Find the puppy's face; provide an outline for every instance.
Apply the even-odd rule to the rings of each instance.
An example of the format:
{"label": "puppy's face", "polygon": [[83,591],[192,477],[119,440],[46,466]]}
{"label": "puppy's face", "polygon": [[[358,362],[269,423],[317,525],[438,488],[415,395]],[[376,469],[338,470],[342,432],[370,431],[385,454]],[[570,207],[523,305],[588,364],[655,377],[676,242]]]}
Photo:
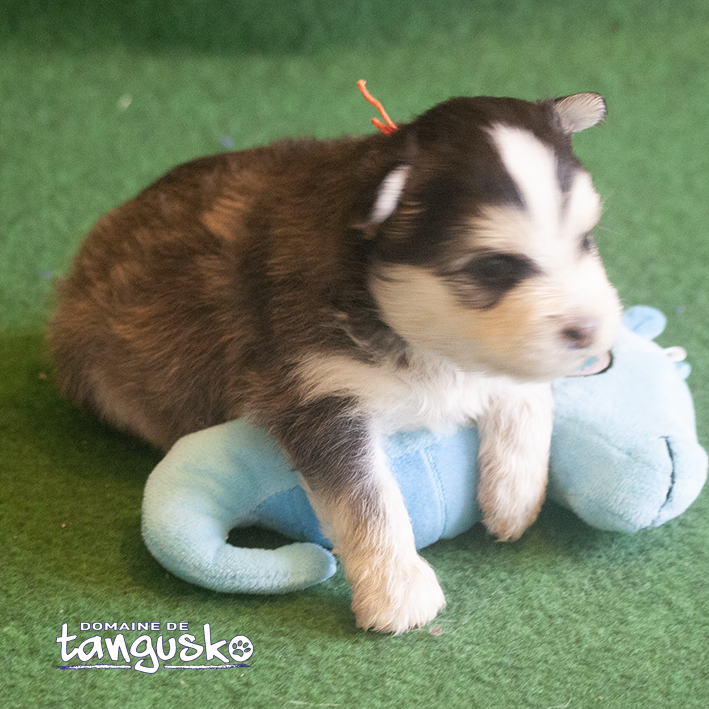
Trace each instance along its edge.
{"label": "puppy's face", "polygon": [[601,204],[590,178],[571,151],[571,133],[597,123],[606,114],[603,100],[595,94],[581,94],[554,102],[532,103],[510,99],[457,99],[437,107],[408,126],[411,159],[390,173],[382,184],[370,219],[380,225],[371,286],[384,319],[406,340],[450,359],[466,371],[484,371],[527,379],[548,379],[573,373],[590,357],[601,355],[613,345],[619,323],[620,305],[615,291],[608,282],[591,235],[600,218]]}

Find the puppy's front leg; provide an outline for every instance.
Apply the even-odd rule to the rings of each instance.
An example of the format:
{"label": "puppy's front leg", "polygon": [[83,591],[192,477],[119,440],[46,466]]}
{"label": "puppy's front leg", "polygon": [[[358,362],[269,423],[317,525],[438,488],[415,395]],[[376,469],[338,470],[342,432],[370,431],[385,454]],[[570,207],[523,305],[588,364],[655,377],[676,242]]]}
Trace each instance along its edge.
{"label": "puppy's front leg", "polygon": [[411,523],[400,491],[388,468],[386,458],[370,421],[351,415],[351,406],[335,396],[294,409],[276,431],[281,443],[304,478],[311,502],[322,525],[324,534],[332,541],[345,569],[345,573],[353,593],[352,607],[359,627],[398,634],[431,621],[446,603],[433,569],[417,554]]}
{"label": "puppy's front leg", "polygon": [[537,517],[544,500],[548,476],[549,453],[553,422],[553,401],[551,384],[525,384],[503,385],[491,397],[489,409],[477,420],[480,435],[478,500],[483,514],[483,524],[502,541],[512,541],[518,539]]}

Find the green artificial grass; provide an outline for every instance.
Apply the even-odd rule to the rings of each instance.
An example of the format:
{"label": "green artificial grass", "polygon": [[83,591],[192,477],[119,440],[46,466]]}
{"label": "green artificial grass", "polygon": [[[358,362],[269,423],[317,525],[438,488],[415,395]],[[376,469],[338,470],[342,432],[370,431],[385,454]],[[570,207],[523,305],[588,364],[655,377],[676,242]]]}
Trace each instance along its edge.
{"label": "green artificial grass", "polygon": [[[52,279],[64,271],[82,236],[98,217],[179,162],[233,145],[236,150],[285,136],[330,136],[371,131],[372,111],[354,86],[363,77],[396,121],[405,119],[454,94],[512,95],[531,99],[596,89],[609,101],[608,123],[574,138],[605,202],[605,216],[595,237],[624,303],[656,305],[669,317],[662,345],[681,344],[688,350],[700,441],[709,444],[708,224],[709,220],[709,7],[704,0],[644,2],[640,0],[471,2],[431,0],[343,3],[315,0],[98,2],[7,0],[0,7],[0,675],[2,707],[405,707],[682,709],[709,705],[709,496],[706,490],[684,515],[657,529],[632,535],[600,533],[552,504],[518,543],[497,545],[479,528],[424,550],[447,594],[448,606],[429,627],[395,638],[358,631],[349,608],[350,593],[342,574],[301,593],[270,597],[220,595],[176,580],[152,559],[139,537],[142,486],[161,454],[108,428],[62,400],[55,390],[41,332],[51,309]],[[216,639],[247,635],[256,648],[247,668],[215,671],[62,670],[57,639],[64,623],[83,640],[97,633],[77,631],[81,622],[186,622],[197,637],[208,622]],[[238,535],[238,543],[278,543],[269,536],[254,532]]]}

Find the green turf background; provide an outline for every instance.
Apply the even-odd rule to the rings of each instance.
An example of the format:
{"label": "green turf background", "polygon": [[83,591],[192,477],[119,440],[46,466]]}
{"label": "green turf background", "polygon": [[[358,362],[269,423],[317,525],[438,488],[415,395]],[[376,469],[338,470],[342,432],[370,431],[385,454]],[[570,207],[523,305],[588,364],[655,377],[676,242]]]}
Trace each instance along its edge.
{"label": "green turf background", "polygon": [[[709,354],[707,268],[709,261],[709,4],[704,0],[553,0],[546,1],[336,0],[109,0],[2,0],[0,11],[0,702],[3,707],[401,707],[682,709],[709,706],[709,495],[705,491],[685,515],[656,530],[630,535],[601,533],[550,504],[521,542],[496,545],[479,528],[425,550],[447,593],[448,607],[431,627],[395,639],[356,631],[342,574],[306,592],[269,598],[221,596],[180,582],[163,571],[141,544],[139,521],[142,487],[159,454],[110,430],[63,402],[55,391],[41,333],[51,306],[51,277],[64,271],[83,234],[99,216],[175,164],[220,149],[227,138],[238,149],[288,135],[332,136],[370,131],[371,110],[354,86],[363,77],[396,121],[407,118],[452,95],[485,93],[534,99],[596,89],[609,100],[607,124],[576,137],[577,148],[605,201],[605,216],[596,239],[625,304],[653,304],[669,316],[662,345],[683,344],[690,354],[700,441],[709,445]],[[114,621],[188,621],[193,631],[209,621],[217,638],[246,634],[256,646],[251,668],[240,671],[63,671],[56,642],[63,623]]]}

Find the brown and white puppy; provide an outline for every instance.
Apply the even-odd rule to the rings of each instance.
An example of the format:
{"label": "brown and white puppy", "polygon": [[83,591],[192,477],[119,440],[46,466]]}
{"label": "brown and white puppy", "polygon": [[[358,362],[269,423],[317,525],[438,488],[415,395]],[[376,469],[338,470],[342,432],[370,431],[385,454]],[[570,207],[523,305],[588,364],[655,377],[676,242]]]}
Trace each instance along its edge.
{"label": "brown and white puppy", "polygon": [[172,170],[138,196],[101,219],[86,239],[60,292],[60,304],[49,329],[59,384],[68,397],[97,411],[104,419],[167,450],[182,435],[241,416],[269,428],[302,476],[325,533],[334,541],[352,590],[357,625],[395,634],[430,621],[446,602],[433,570],[417,554],[407,512],[382,450],[381,437],[394,431],[422,427],[438,429],[476,421],[481,436],[479,500],[488,530],[502,540],[516,540],[535,519],[544,499],[553,413],[550,379],[569,374],[613,344],[621,310],[590,236],[600,216],[600,202],[590,178],[572,152],[571,134],[597,123],[606,115],[603,99],[594,93],[535,103],[505,98],[458,98],[442,103],[392,134],[330,141],[295,141],[197,160]]}

